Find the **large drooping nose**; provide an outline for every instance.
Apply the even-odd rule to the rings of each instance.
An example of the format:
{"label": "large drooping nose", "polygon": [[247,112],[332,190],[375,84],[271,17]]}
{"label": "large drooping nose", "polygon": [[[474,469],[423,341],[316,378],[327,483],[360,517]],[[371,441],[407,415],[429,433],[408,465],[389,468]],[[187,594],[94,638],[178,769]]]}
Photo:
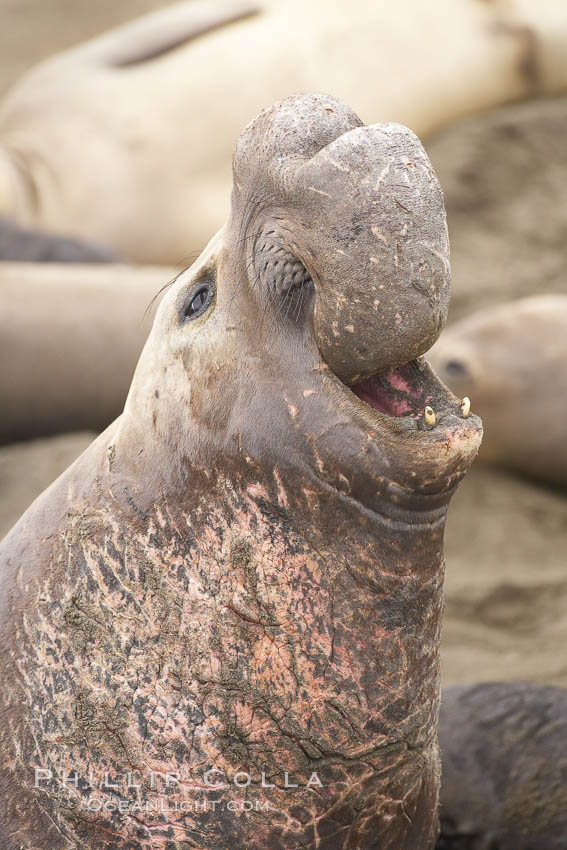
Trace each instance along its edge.
{"label": "large drooping nose", "polygon": [[404,364],[428,350],[438,337],[447,317],[450,283],[448,236],[441,188],[421,143],[409,129],[394,123],[355,128],[333,141],[298,169],[294,183],[295,202],[303,208],[304,236],[311,246],[316,293],[314,323],[318,346],[327,364],[345,382],[355,382],[370,375]]}

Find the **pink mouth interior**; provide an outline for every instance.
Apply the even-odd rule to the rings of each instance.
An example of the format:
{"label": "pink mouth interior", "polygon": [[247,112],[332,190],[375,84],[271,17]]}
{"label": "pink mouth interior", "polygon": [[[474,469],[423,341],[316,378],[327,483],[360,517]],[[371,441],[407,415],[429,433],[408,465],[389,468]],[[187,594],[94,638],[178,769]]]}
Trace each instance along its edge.
{"label": "pink mouth interior", "polygon": [[[408,379],[397,370],[393,370],[383,375],[374,375],[351,387],[352,391],[363,401],[376,410],[389,416],[399,418],[422,413],[424,408],[430,402],[430,397],[426,395],[424,387],[417,385],[413,386]],[[401,367],[405,372],[408,367]]]}

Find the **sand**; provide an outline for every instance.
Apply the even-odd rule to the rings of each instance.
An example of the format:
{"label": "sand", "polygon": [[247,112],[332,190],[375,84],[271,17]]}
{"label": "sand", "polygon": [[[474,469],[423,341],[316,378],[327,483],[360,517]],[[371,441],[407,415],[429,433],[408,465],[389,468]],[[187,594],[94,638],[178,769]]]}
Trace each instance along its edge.
{"label": "sand", "polygon": [[567,573],[565,555],[567,540],[567,500],[564,495],[479,464],[473,468],[457,492],[449,511],[446,536],[446,606],[442,645],[443,679],[445,684],[520,679],[567,686]]}
{"label": "sand", "polygon": [[517,298],[541,293],[567,293],[567,149],[567,98],[544,99],[500,109],[482,116],[459,122],[424,144],[444,188],[450,236],[453,287],[450,314],[450,322],[482,307]]}
{"label": "sand", "polygon": [[66,469],[87,447],[96,435],[89,432],[74,433],[2,446],[0,446],[0,539],[5,535],[36,497]]}

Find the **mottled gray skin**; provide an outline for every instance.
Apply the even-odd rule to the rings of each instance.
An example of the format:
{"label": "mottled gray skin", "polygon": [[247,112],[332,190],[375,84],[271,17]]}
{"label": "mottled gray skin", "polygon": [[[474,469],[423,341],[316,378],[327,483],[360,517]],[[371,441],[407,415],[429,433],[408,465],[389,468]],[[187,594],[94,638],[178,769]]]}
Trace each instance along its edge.
{"label": "mottled gray skin", "polygon": [[439,737],[442,760],[441,813],[441,834],[436,850],[565,850],[567,837],[567,690],[530,683],[504,682],[453,687],[443,691],[439,728]]}
{"label": "mottled gray skin", "polygon": [[77,239],[62,237],[24,228],[6,218],[0,217],[0,261],[55,262],[91,263],[112,262],[117,260],[117,256],[112,250]]}
{"label": "mottled gray skin", "polygon": [[[482,431],[477,417],[462,418],[458,401],[435,377],[422,355],[435,340],[445,319],[449,292],[448,241],[440,187],[417,138],[401,125],[365,126],[342,102],[322,94],[302,94],[271,107],[247,127],[236,146],[231,218],[200,258],[165,294],[135,374],[123,414],[26,513],[0,547],[0,795],[7,808],[0,816],[1,850],[50,846],[50,850],[220,850],[227,847],[257,850],[431,850],[437,837],[439,649],[443,572],[443,529],[449,500],[478,449]],[[88,808],[92,795],[110,804],[115,793],[103,779],[107,771],[131,805],[166,798],[168,809],[126,812]],[[207,791],[204,770],[220,769],[230,784]],[[212,797],[221,805],[215,812],[182,807]],[[36,789],[34,765],[54,774]],[[70,772],[79,774],[77,789],[59,781]],[[427,404],[438,414],[434,427],[423,419]],[[253,811],[228,809],[232,801],[253,803]],[[250,788],[234,786],[241,771],[251,778]],[[167,773],[177,773],[179,783],[162,787]],[[127,789],[129,771],[140,789]],[[151,771],[162,780],[152,788]]]}

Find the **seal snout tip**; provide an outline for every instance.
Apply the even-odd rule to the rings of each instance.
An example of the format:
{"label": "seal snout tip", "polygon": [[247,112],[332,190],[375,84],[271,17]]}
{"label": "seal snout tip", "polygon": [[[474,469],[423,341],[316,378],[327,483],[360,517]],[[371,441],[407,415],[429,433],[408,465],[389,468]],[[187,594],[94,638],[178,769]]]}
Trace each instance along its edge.
{"label": "seal snout tip", "polygon": [[467,397],[460,400],[454,397],[440,381],[424,358],[421,357],[383,373],[377,373],[348,387],[358,399],[372,409],[367,413],[376,419],[376,426],[384,425],[391,420],[403,420],[403,430],[430,433],[433,440],[445,436],[450,443],[477,440],[476,433],[482,431],[481,421],[471,413],[471,400]]}

